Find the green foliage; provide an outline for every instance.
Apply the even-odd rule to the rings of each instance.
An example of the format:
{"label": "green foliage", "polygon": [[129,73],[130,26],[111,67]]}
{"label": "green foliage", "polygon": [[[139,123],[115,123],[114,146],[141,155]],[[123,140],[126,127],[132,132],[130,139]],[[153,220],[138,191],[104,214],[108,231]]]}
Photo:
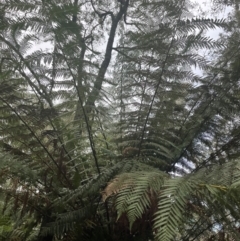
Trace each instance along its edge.
{"label": "green foliage", "polygon": [[13,228],[11,224],[11,219],[7,216],[1,216],[0,221],[0,240],[7,240],[8,235],[12,230]]}
{"label": "green foliage", "polygon": [[[138,172],[122,174],[118,179],[118,177],[109,185],[105,191],[109,196],[108,192],[114,192],[119,189],[116,202],[116,208],[118,212],[118,218],[122,216],[125,212],[127,216],[130,223],[130,229],[135,221],[140,218],[146,209],[150,208],[152,203],[156,197],[163,184],[164,180],[167,176],[165,173],[150,171],[152,172]],[[110,190],[113,189],[113,191]]]}
{"label": "green foliage", "polygon": [[[3,214],[0,219],[0,235],[3,240],[151,240],[220,240],[222,234],[229,239],[238,239],[239,221],[239,185],[240,181],[239,166],[239,76],[239,12],[237,2],[229,2],[235,9],[230,20],[204,18],[193,15],[194,9],[191,2],[185,1],[101,1],[65,0],[55,1],[7,0],[0,3],[0,157],[0,178],[3,207]],[[224,41],[211,39],[206,32],[217,28],[225,31]],[[202,51],[213,54],[214,58],[203,56]],[[226,4],[218,2],[213,5],[218,8]],[[203,72],[197,75],[195,68]]]}

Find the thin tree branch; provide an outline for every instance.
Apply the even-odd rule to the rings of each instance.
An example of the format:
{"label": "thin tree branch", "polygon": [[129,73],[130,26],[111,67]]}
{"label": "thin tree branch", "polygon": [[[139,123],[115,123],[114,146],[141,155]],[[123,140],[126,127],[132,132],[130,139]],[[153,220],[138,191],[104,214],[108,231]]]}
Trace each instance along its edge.
{"label": "thin tree branch", "polygon": [[96,9],[93,3],[93,0],[91,0],[91,4],[94,11],[100,18],[104,17],[108,15],[110,15],[112,18],[112,20],[114,16],[113,13],[114,12],[108,11],[101,13],[98,11]]}
{"label": "thin tree branch", "polygon": [[106,49],[105,54],[105,56],[100,68],[92,90],[89,95],[88,99],[86,103],[86,112],[89,113],[93,110],[94,104],[99,95],[100,89],[101,91],[102,84],[104,80],[105,74],[109,65],[112,55],[112,49],[116,33],[116,30],[119,22],[124,14],[127,10],[128,5],[127,2],[120,8],[120,10],[116,16],[117,17],[112,17],[112,23],[110,31]]}

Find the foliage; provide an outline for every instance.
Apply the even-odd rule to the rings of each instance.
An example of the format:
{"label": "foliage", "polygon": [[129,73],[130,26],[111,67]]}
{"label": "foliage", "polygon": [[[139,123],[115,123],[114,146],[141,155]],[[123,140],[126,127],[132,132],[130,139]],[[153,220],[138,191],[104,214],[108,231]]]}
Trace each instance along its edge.
{"label": "foliage", "polygon": [[[239,13],[237,1],[214,2],[214,10],[229,6],[234,6],[229,19],[213,19],[193,15],[194,3],[184,0],[177,1],[141,0],[132,1],[36,0],[5,0],[0,2],[0,124],[0,177],[3,208],[0,223],[0,237],[4,240],[151,240],[239,240],[239,186],[240,182],[239,145],[240,126],[239,119]],[[207,32],[217,28],[223,30],[222,39],[215,40],[208,37]],[[202,51],[207,51],[209,56],[204,56]]]}

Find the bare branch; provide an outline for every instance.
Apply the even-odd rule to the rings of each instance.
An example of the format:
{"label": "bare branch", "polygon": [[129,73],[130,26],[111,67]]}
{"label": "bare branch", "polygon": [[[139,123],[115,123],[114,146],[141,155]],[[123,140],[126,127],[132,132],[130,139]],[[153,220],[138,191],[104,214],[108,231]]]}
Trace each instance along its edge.
{"label": "bare branch", "polygon": [[106,12],[101,13],[98,11],[96,9],[93,3],[93,0],[91,0],[91,4],[93,8],[95,13],[101,18],[106,16],[109,15],[113,18],[112,19],[114,18],[113,12],[109,11],[104,11]]}

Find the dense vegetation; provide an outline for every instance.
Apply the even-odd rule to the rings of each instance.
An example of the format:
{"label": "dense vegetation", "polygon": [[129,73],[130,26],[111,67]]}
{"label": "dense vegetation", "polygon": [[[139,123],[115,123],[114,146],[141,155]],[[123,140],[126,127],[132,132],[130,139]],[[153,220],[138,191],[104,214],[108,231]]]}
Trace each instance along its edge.
{"label": "dense vegetation", "polygon": [[[212,2],[213,12],[219,17],[227,7],[230,18],[209,18],[197,14],[195,2],[184,0],[39,0],[1,0],[0,5],[0,200],[0,240],[38,241],[69,240],[142,240],[173,241],[214,240],[240,240],[240,118],[240,42],[240,13],[237,0]],[[221,29],[222,37],[215,40],[207,36],[214,29]]]}

